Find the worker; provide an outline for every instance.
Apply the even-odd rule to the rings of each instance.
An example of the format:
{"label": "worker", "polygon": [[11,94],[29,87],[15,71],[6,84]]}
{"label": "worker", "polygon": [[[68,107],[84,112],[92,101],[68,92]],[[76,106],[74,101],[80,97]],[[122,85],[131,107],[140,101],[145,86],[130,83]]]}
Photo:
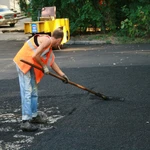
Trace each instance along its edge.
{"label": "worker", "polygon": [[[37,107],[38,99],[38,89],[37,85],[41,80],[44,74],[49,74],[49,67],[51,67],[59,76],[63,77],[65,83],[68,83],[69,79],[68,78],[65,74],[60,68],[55,61],[55,57],[53,51],[52,52],[52,47],[59,47],[63,38],[63,30],[61,26],[60,28],[56,29],[52,34],[52,36],[44,35],[35,35],[25,42],[23,46],[16,55],[13,60],[15,62],[18,74],[20,87],[21,98],[22,114],[22,120],[20,128],[21,127],[22,131],[26,131],[30,132],[38,130],[38,126],[34,123],[43,123],[46,121],[42,119],[42,117],[38,115],[38,105]],[[42,68],[43,68],[43,72],[34,68],[31,66],[20,61],[21,59],[29,62]]]}

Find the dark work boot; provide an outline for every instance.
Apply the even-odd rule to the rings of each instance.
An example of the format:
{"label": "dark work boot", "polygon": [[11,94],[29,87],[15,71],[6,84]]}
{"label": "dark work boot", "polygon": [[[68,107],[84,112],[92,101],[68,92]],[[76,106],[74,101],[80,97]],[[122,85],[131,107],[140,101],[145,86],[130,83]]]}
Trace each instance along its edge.
{"label": "dark work boot", "polygon": [[44,112],[40,111],[38,111],[38,115],[37,116],[32,118],[32,120],[30,120],[30,124],[31,123],[43,124],[47,123],[48,119],[48,117]]}
{"label": "dark work boot", "polygon": [[33,132],[39,129],[37,128],[39,127],[37,127],[31,123],[27,120],[28,121],[24,121],[21,123],[21,127],[19,127],[23,130],[21,131],[28,132]]}

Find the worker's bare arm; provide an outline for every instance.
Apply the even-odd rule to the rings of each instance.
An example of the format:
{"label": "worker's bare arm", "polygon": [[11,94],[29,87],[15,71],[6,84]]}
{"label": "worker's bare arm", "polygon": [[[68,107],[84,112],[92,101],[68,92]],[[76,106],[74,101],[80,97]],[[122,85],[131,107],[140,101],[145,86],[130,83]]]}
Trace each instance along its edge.
{"label": "worker's bare arm", "polygon": [[54,62],[51,67],[52,67],[52,68],[58,75],[63,76],[64,74],[57,64],[58,63]]}
{"label": "worker's bare arm", "polygon": [[35,61],[43,67],[44,67],[44,64],[41,59],[41,56],[46,47],[48,47],[50,44],[50,39],[49,38],[45,36],[46,37],[39,37],[39,40],[38,41],[39,45],[36,50],[34,54],[32,56]]}

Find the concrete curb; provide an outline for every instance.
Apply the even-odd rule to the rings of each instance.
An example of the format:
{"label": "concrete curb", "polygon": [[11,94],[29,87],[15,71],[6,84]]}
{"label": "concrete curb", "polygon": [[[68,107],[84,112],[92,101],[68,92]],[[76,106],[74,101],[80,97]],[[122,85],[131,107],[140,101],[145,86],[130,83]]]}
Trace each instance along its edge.
{"label": "concrete curb", "polygon": [[[0,41],[13,41],[11,40],[18,41],[25,41],[29,39],[29,36],[25,35],[22,35],[18,33],[18,34],[11,33],[13,34],[9,33],[11,34],[3,34],[2,38],[0,38]],[[94,45],[107,44],[106,41],[76,41],[70,40],[66,43],[64,44],[67,45]]]}
{"label": "concrete curb", "polygon": [[2,33],[6,33],[15,32],[24,32],[24,29],[8,29],[10,30],[4,29],[6,30],[2,30]]}
{"label": "concrete curb", "polygon": [[[3,38],[0,38],[0,41],[5,40],[15,40],[19,41],[20,39],[20,41],[24,40],[26,41],[29,37],[31,34],[30,35],[28,34],[24,34],[24,29],[5,29],[1,31],[3,34]],[[81,40],[74,40],[70,39],[67,43],[64,44],[69,45],[94,45],[103,44],[107,44],[107,42],[105,41],[94,40],[88,41],[90,40],[83,40],[85,39]],[[19,20],[24,19],[28,17],[25,17],[27,16],[21,15],[16,19]]]}
{"label": "concrete curb", "polygon": [[[24,29],[5,29],[0,31],[3,33],[6,33],[9,32],[7,33],[12,32],[24,32]],[[27,18],[26,16],[21,16],[16,19],[19,20]]]}
{"label": "concrete curb", "polygon": [[[0,41],[4,41],[9,40],[7,41],[11,40],[24,41],[28,40],[31,35],[32,34],[24,34],[21,28],[20,31],[18,28],[17,32],[14,32],[14,29],[13,31],[5,32],[1,33],[0,40]],[[87,40],[74,40],[70,39],[67,43],[64,44],[67,45],[95,45],[104,44],[108,44],[106,41],[94,40],[89,41]],[[110,44],[112,43],[108,43]]]}
{"label": "concrete curb", "polygon": [[[0,40],[10,40],[10,39],[12,40],[16,40],[16,39],[21,41],[22,40],[26,40],[32,35],[26,34],[24,33],[24,29],[13,29],[11,30],[2,30],[3,37],[5,37],[7,38],[2,38],[2,39],[0,37]],[[107,42],[106,41],[94,40],[92,40],[88,41],[90,40],[83,40],[85,39],[81,40],[71,40],[71,39],[66,43],[64,44],[71,45],[76,45],[74,44],[79,45],[91,45],[106,44],[112,44]],[[21,36],[21,38],[18,39],[18,34],[20,38]],[[9,37],[8,39],[7,36]]]}
{"label": "concrete curb", "polygon": [[[29,37],[32,34],[26,34],[24,33],[24,29],[5,29],[0,32],[2,32],[1,36],[2,34],[2,38],[0,38],[0,41],[5,40],[11,40],[24,41],[22,40],[26,41]],[[106,41],[92,40],[91,41],[85,40],[74,40],[70,39],[67,43],[64,44],[67,45],[94,45],[103,44],[107,44],[107,42]],[[25,16],[20,16],[16,19],[19,20],[20,20],[28,17]]]}
{"label": "concrete curb", "polygon": [[93,45],[104,44],[108,43],[106,41],[102,41],[96,40],[89,41],[85,40],[87,41],[83,40],[84,41],[80,40],[81,41],[75,40],[70,40],[65,44],[70,45],[75,45],[73,44],[80,45],[84,45],[82,44],[87,45]]}

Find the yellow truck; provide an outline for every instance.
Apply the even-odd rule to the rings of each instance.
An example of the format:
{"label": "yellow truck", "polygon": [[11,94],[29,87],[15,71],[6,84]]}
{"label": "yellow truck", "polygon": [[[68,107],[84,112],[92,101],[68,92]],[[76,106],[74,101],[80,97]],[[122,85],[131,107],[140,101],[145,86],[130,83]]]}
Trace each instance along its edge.
{"label": "yellow truck", "polygon": [[[64,44],[70,40],[70,36],[69,19],[67,18],[56,18],[55,11],[56,10],[55,6],[53,7],[46,7],[42,9],[41,18],[40,16],[39,21],[33,21],[24,23],[24,33],[27,34],[33,34],[31,35],[38,34],[50,34],[57,28],[63,26],[64,37],[61,44],[63,45]],[[47,11],[48,10],[50,11]]]}

